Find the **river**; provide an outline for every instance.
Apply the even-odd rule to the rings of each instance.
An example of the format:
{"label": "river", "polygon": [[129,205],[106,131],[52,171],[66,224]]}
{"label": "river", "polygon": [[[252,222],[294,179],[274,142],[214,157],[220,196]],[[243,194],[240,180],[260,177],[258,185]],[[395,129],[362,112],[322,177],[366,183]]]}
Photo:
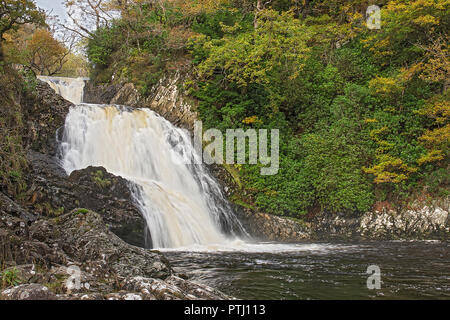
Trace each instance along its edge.
{"label": "river", "polygon": [[[240,249],[201,248],[195,251],[171,250],[163,251],[176,271],[185,274],[194,280],[211,286],[240,299],[264,300],[331,299],[450,299],[450,243],[430,241],[375,241],[359,243],[305,243],[293,245],[284,245],[271,243],[259,244]],[[368,290],[366,281],[370,275],[366,273],[369,265],[377,265],[381,272],[381,289]]]}

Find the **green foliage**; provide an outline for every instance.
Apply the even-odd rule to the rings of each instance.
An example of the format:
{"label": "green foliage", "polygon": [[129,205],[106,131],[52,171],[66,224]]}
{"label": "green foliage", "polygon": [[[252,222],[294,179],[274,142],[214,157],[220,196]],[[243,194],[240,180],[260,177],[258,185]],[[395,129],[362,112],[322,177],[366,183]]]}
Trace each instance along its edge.
{"label": "green foliage", "polygon": [[103,189],[111,185],[111,181],[106,178],[104,178],[103,171],[99,170],[92,174],[92,179],[94,183],[98,186]]}
{"label": "green foliage", "polygon": [[8,31],[12,30],[16,30],[21,25],[29,23],[33,23],[39,25],[45,25],[45,14],[42,10],[38,9],[34,1],[30,0],[0,0],[0,44],[3,39],[3,35]]}
{"label": "green foliage", "polygon": [[20,101],[29,90],[26,81],[21,81],[21,77],[13,70],[5,66],[6,72],[0,74],[0,86],[2,89],[0,92],[0,190],[7,193],[12,196],[16,196],[25,191],[27,185],[25,181],[24,173],[27,169],[28,165],[23,144],[24,127],[23,112]]}
{"label": "green foliage", "polygon": [[13,287],[19,285],[21,282],[19,275],[19,271],[14,267],[13,268],[7,269],[1,272],[0,275],[0,288],[4,288]]}
{"label": "green foliage", "polygon": [[92,77],[98,82],[109,82],[113,79],[118,82],[125,81],[134,83],[140,92],[145,95],[158,81],[166,71],[177,66],[171,65],[176,63],[177,57],[185,51],[187,40],[193,32],[185,27],[183,17],[170,3],[166,3],[162,6],[153,6],[149,4],[133,4],[121,19],[113,20],[111,26],[99,28],[88,42],[87,47],[87,53],[92,69]]}
{"label": "green foliage", "polygon": [[74,216],[82,214],[86,214],[90,211],[87,209],[85,209],[81,208],[83,209],[78,209],[75,211],[74,211],[73,215],[76,215]]}

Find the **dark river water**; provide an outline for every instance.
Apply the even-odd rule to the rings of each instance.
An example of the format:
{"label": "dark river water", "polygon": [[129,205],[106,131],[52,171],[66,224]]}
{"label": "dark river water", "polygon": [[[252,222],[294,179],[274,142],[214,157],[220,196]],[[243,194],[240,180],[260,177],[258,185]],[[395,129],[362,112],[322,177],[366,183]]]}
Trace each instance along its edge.
{"label": "dark river water", "polygon": [[[164,251],[176,271],[186,274],[194,281],[209,285],[237,298],[258,300],[317,299],[450,299],[450,243],[423,241],[413,242],[399,241],[377,242],[358,243],[306,243],[291,245],[268,243],[235,245],[229,248],[200,248],[195,251]],[[368,267],[374,265],[380,268],[381,289],[367,289],[367,279],[372,274],[367,274]]]}

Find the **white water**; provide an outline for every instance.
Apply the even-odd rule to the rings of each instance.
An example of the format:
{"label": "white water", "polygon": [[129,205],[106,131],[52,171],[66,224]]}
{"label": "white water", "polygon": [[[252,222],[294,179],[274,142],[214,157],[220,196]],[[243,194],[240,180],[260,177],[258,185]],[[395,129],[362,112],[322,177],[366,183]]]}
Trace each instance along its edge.
{"label": "white water", "polygon": [[67,100],[75,104],[79,104],[83,102],[84,90],[86,78],[72,78],[56,77],[38,76],[38,80],[39,79],[49,84],[52,89],[58,94]]}
{"label": "white water", "polygon": [[[61,149],[63,166],[67,173],[90,166],[101,166],[111,173],[121,176],[136,184],[131,189],[149,228],[153,248],[174,248],[230,244],[237,235],[245,232],[239,221],[235,218],[218,185],[201,165],[182,165],[181,156],[186,155],[192,158],[196,156],[191,140],[185,132],[175,127],[169,122],[148,109],[129,110],[124,107],[91,105],[79,105],[71,109],[67,117]],[[224,234],[223,229],[227,229],[230,236]],[[178,152],[173,148],[176,144]]]}

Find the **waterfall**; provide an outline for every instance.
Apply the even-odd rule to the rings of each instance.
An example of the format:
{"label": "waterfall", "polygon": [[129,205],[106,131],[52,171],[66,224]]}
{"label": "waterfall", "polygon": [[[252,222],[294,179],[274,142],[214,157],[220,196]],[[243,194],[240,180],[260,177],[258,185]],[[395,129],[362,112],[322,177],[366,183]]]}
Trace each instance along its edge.
{"label": "waterfall", "polygon": [[140,211],[147,222],[153,248],[177,248],[195,245],[225,244],[231,238],[245,233],[244,229],[233,213],[219,186],[203,165],[185,165],[182,160],[182,156],[197,157],[189,135],[149,109],[128,109],[124,107],[80,104],[71,109],[67,117],[61,144],[62,164],[67,173],[90,166],[101,166],[113,174],[121,176],[134,183],[130,187]]}
{"label": "waterfall", "polygon": [[75,104],[79,104],[83,102],[84,90],[85,85],[85,81],[90,79],[84,78],[72,78],[56,77],[38,76],[38,79],[47,83],[48,83],[53,90],[67,100]]}

